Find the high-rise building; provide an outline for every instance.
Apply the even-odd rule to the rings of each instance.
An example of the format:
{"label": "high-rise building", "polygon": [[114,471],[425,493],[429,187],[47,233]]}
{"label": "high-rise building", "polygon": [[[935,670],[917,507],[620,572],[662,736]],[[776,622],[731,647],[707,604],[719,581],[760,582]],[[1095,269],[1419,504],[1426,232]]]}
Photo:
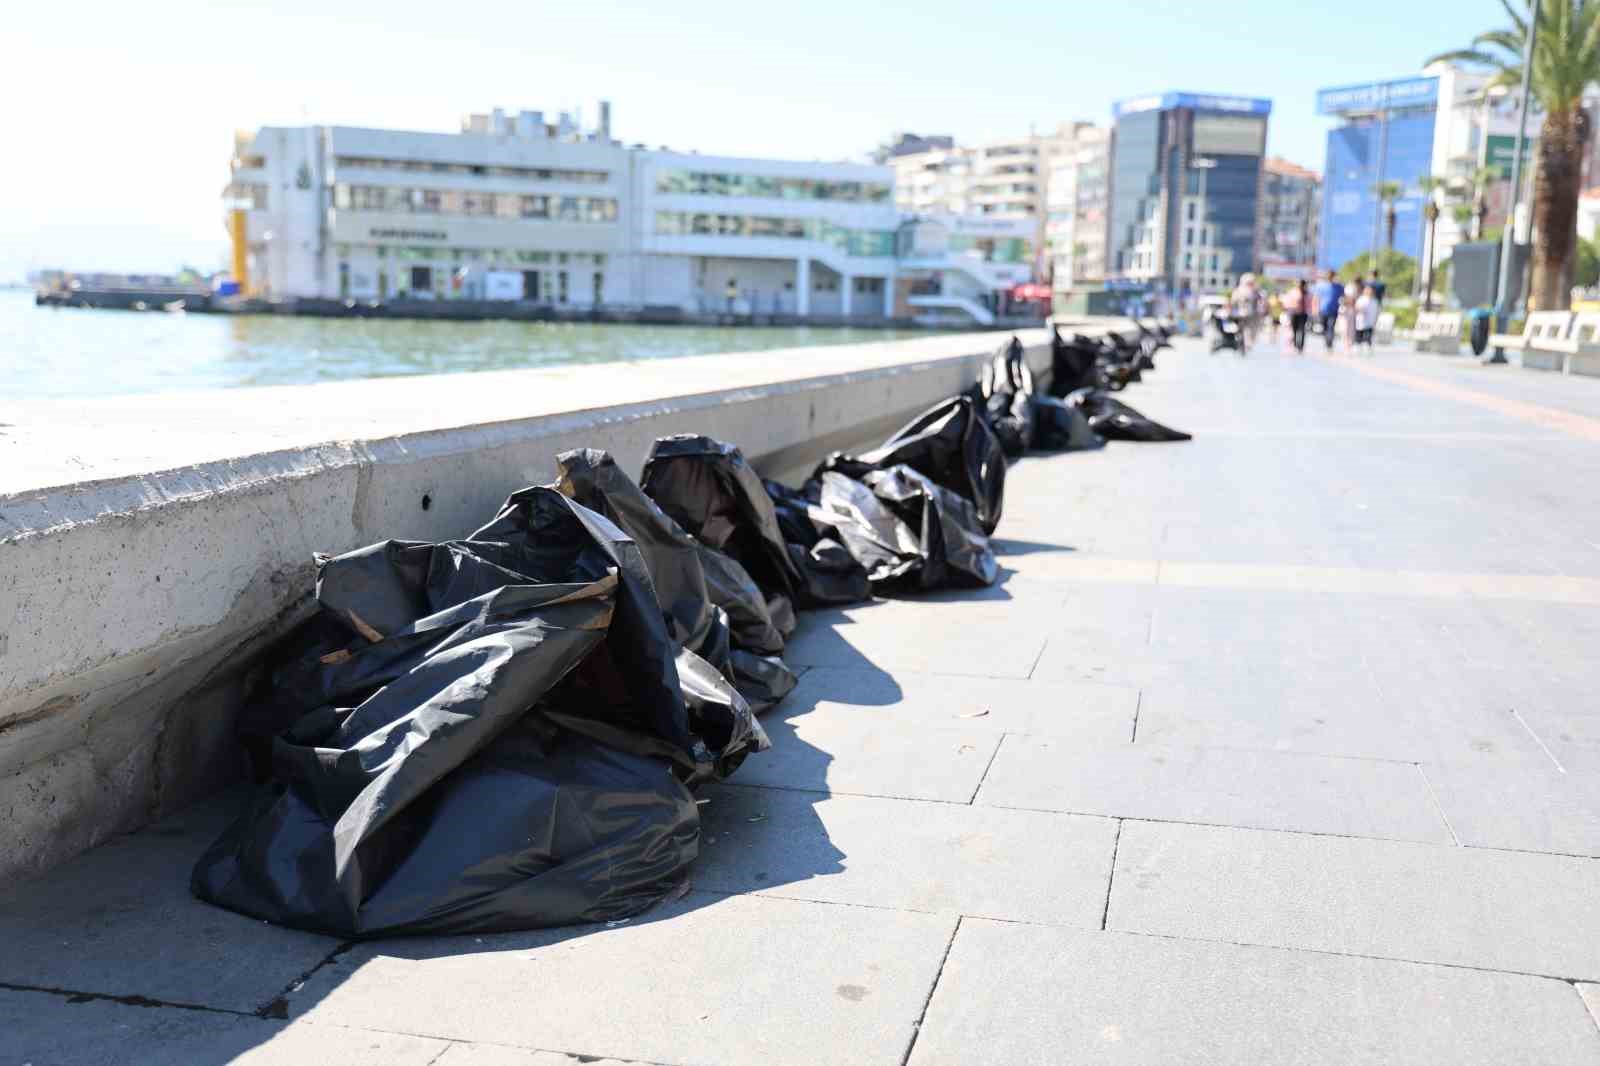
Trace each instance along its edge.
{"label": "high-rise building", "polygon": [[1241,274],[1259,266],[1258,229],[1267,127],[1271,109],[1270,100],[1175,92],[1124,100],[1115,105],[1110,170],[1107,271],[1110,276],[1144,282],[1180,294],[1232,286]]}
{"label": "high-rise building", "polygon": [[1054,289],[1065,292],[1077,284],[1102,280],[1106,274],[1106,243],[1110,130],[1087,123],[1075,123],[1068,136],[1058,136],[1048,173],[1045,241],[1049,271]]}
{"label": "high-rise building", "polygon": [[[1332,269],[1389,244],[1388,211],[1376,191],[1385,183],[1398,183],[1401,195],[1393,202],[1395,223],[1392,247],[1410,257],[1444,262],[1456,244],[1504,222],[1510,199],[1510,179],[1520,112],[1520,93],[1492,83],[1491,75],[1440,62],[1425,68],[1421,75],[1324,90],[1318,94],[1317,111],[1339,120],[1328,136],[1318,265]],[[1441,208],[1430,250],[1419,179],[1428,175],[1446,182],[1446,188],[1434,195]],[[1531,185],[1531,160],[1543,116],[1536,110],[1529,115],[1524,163],[1524,203]],[[1456,207],[1470,207],[1458,219]],[[1474,182],[1478,175],[1487,175],[1487,182]]]}
{"label": "high-rise building", "polygon": [[1260,254],[1263,264],[1269,271],[1274,264],[1305,268],[1298,273],[1306,273],[1315,265],[1321,206],[1321,174],[1278,157],[1270,157],[1265,160],[1261,215]]}

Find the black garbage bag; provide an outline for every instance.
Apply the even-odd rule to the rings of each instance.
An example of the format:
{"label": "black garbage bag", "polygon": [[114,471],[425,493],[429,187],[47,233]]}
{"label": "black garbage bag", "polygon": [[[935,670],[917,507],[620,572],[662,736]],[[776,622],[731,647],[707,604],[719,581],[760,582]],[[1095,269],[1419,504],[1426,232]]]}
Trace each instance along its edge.
{"label": "black garbage bag", "polygon": [[820,510],[832,521],[837,536],[866,569],[874,584],[929,589],[950,585],[990,585],[998,575],[998,565],[971,503],[904,464],[882,470],[840,456],[826,462],[819,478]]}
{"label": "black garbage bag", "polygon": [[[750,659],[780,653],[784,642],[769,612],[767,602],[746,571],[731,558],[693,539],[624,473],[607,452],[583,448],[558,455],[558,489],[576,501],[608,517],[633,539],[645,561],[671,636],[682,646],[721,672],[748,701],[756,714],[771,706],[795,685],[796,677],[779,659],[753,666]],[[735,646],[753,652],[754,656],[733,657]],[[680,657],[678,665],[681,680],[685,661]],[[707,684],[701,681],[696,690],[703,694]]]}
{"label": "black garbage bag", "polygon": [[939,403],[917,417],[877,448],[854,457],[859,463],[884,470],[902,463],[973,504],[984,534],[993,534],[1001,516],[1006,468],[1005,457],[1000,444],[969,396],[958,396]]}
{"label": "black garbage bag", "polygon": [[1109,439],[1148,442],[1184,441],[1193,439],[1191,435],[1171,428],[1147,418],[1135,409],[1098,389],[1082,389],[1068,396],[1065,403],[1084,412],[1093,431],[1100,436]]}
{"label": "black garbage bag", "polygon": [[[750,575],[771,604],[775,622],[787,608],[772,602],[779,598],[792,606],[800,580],[787,551],[770,500],[759,479],[736,446],[703,436],[685,434],[656,439],[642,470],[639,485],[682,529],[704,544],[731,557]],[[785,635],[793,628],[780,628]]]}
{"label": "black garbage bag", "polygon": [[1086,415],[1077,408],[1054,396],[1035,394],[1032,399],[1034,414],[1034,447],[1043,450],[1085,450],[1103,447],[1106,442],[1091,429]]}
{"label": "black garbage bag", "polygon": [[1063,397],[1080,388],[1102,384],[1103,378],[1098,368],[1098,362],[1101,357],[1101,345],[1089,338],[1076,334],[1069,338],[1063,337],[1058,327],[1052,327],[1052,368],[1049,393],[1057,397]]}
{"label": "black garbage bag", "polygon": [[1013,337],[985,364],[977,390],[977,396],[989,425],[1009,458],[1021,457],[1031,445],[1035,429],[1033,407],[1031,401],[1034,391],[1033,379],[1019,339]]}
{"label": "black garbage bag", "polygon": [[791,558],[802,575],[806,590],[803,599],[812,605],[845,605],[871,598],[870,581],[866,570],[846,548],[829,522],[820,518],[816,499],[818,483],[814,477],[799,491],[769,479],[762,483],[770,497]]}
{"label": "black garbage bag", "polygon": [[641,476],[640,487],[697,540],[731,557],[747,571],[766,596],[774,624],[785,637],[794,629],[793,608],[857,602],[869,595],[865,575],[838,571],[838,560],[830,555],[813,556],[814,540],[801,552],[790,552],[769,492],[736,446],[701,436],[683,435],[656,440]]}
{"label": "black garbage bag", "polygon": [[246,810],[197,863],[191,887],[199,897],[256,917],[342,936],[506,930],[626,916],[649,906],[677,884],[698,850],[698,818],[685,783],[722,775],[762,742],[758,728],[717,671],[695,667],[670,639],[639,550],[615,524],[550,489],[529,489],[512,496],[495,520],[467,540],[432,544],[389,542],[320,562],[317,596],[322,612],[288,642],[288,658],[269,674],[270,705],[244,717],[250,728],[281,730],[256,749],[267,777]]}

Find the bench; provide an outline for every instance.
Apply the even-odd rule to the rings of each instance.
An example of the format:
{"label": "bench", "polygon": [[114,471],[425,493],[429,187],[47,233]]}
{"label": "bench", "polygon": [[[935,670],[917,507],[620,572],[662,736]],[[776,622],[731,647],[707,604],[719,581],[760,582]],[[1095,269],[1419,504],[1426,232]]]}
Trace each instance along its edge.
{"label": "bench", "polygon": [[[1523,366],[1538,369],[1562,370],[1567,373],[1594,376],[1600,375],[1600,312],[1583,312],[1575,315],[1565,335],[1559,339],[1546,339],[1539,342],[1536,362],[1530,364],[1528,352],[1524,351]],[[1554,365],[1540,365],[1549,360],[1554,360]]]}
{"label": "bench", "polygon": [[1460,351],[1463,316],[1461,312],[1442,312],[1424,311],[1419,313],[1414,327],[1407,332],[1416,352],[1431,352],[1456,356]]}
{"label": "bench", "polygon": [[1571,311],[1536,311],[1528,315],[1521,335],[1499,334],[1490,335],[1488,348],[1502,348],[1523,352],[1523,367],[1535,369],[1561,370],[1565,361],[1565,353],[1550,346],[1550,342],[1565,341],[1574,316]]}

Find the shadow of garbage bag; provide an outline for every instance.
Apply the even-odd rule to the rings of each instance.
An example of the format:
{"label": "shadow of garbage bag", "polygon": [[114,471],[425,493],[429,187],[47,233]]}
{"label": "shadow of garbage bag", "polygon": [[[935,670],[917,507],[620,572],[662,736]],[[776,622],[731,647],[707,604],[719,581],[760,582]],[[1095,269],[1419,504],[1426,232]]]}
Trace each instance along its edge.
{"label": "shadow of garbage bag", "polygon": [[750,574],[767,598],[775,624],[785,638],[794,628],[793,608],[857,603],[870,594],[865,575],[834,552],[814,553],[818,538],[789,542],[766,488],[737,447],[705,436],[680,435],[656,440],[639,479],[642,490],[695,539],[731,557]]}
{"label": "shadow of garbage bag", "polygon": [[1191,435],[1151,420],[1130,406],[1112,397],[1103,390],[1088,388],[1076,391],[1066,398],[1067,405],[1081,411],[1087,418],[1090,428],[1099,436],[1109,439],[1148,442],[1186,441],[1192,439]]}
{"label": "shadow of garbage bag", "polygon": [[983,586],[995,583],[999,567],[971,503],[904,464],[882,470],[838,455],[824,463],[819,476],[819,522],[830,522],[835,535],[866,569],[874,586],[928,590],[952,585]]}
{"label": "shadow of garbage bag", "polygon": [[[758,714],[770,708],[797,684],[797,676],[776,657],[783,649],[783,639],[772,620],[764,598],[746,571],[733,559],[694,540],[625,474],[606,451],[582,448],[558,455],[558,489],[579,503],[608,517],[631,537],[642,553],[671,638],[727,678]],[[709,679],[698,679],[692,688],[702,699],[712,693]],[[687,666],[680,656],[679,671],[682,676]],[[686,696],[692,689],[685,677]]]}
{"label": "shadow of garbage bag", "polygon": [[1035,425],[1033,404],[1034,384],[1031,371],[1026,362],[1021,341],[1013,335],[983,367],[980,380],[974,387],[974,398],[1007,457],[1019,458],[1034,444]]}
{"label": "shadow of garbage bag", "polygon": [[385,542],[318,563],[318,615],[284,640],[260,700],[244,714],[240,727],[263,782],[243,813],[195,866],[190,886],[198,897],[262,919],[345,937],[519,929],[630,916],[672,891],[699,850],[699,815],[685,785],[726,775],[767,737],[718,672],[680,650],[668,631],[640,550],[613,522],[547,487],[513,494],[493,521],[462,542]]}
{"label": "shadow of garbage bag", "polygon": [[1002,513],[1006,464],[1004,451],[970,396],[962,395],[940,402],[922,413],[877,448],[853,457],[854,463],[883,470],[903,464],[970,502],[974,506],[983,534],[993,534]]}

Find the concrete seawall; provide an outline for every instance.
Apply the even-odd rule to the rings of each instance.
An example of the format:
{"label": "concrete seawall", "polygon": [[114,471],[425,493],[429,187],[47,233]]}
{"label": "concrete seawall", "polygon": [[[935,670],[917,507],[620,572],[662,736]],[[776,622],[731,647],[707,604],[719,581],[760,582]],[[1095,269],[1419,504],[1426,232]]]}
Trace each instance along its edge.
{"label": "concrete seawall", "polygon": [[[337,552],[390,537],[435,540],[466,534],[519,486],[551,480],[556,453],[574,446],[603,446],[636,473],[654,438],[697,431],[738,443],[764,474],[795,480],[829,451],[875,442],[920,409],[973,383],[979,363],[1011,333],[934,336],[903,341],[642,362],[81,401],[0,405],[0,616],[10,621],[0,636],[0,880],[43,871],[87,847],[190,802],[239,775],[230,729],[256,652],[307,610],[314,551]],[[1048,333],[1020,332],[1035,370],[1048,371]]]}

